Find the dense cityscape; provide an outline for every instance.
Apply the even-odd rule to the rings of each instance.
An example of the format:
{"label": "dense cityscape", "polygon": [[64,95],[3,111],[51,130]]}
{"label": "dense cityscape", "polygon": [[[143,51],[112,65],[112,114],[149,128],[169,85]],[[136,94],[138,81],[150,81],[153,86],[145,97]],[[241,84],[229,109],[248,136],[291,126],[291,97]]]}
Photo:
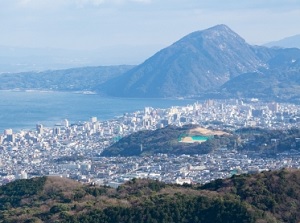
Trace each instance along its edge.
{"label": "dense cityscape", "polygon": [[0,137],[0,183],[4,184],[17,179],[25,179],[43,175],[68,177],[82,182],[93,183],[115,187],[133,178],[146,178],[157,179],[169,183],[206,183],[214,179],[229,177],[234,174],[277,169],[285,167],[300,168],[300,154],[294,153],[277,154],[277,156],[272,158],[262,157],[258,154],[237,151],[231,148],[220,148],[212,153],[203,155],[182,155],[178,156],[167,154],[159,154],[155,156],[127,157],[101,157],[100,155],[103,150],[121,138],[135,132],[142,130],[153,130],[170,125],[181,126],[187,124],[197,124],[205,128],[228,130],[234,130],[244,127],[259,127],[267,129],[279,129],[300,128],[300,106],[293,104],[266,103],[253,99],[251,100],[208,100],[203,103],[197,102],[193,104],[181,107],[177,106],[165,109],[147,107],[143,110],[125,114],[112,120],[106,121],[97,120],[97,117],[92,117],[89,121],[71,124],[66,120],[52,128],[46,127],[38,123],[35,130],[22,131],[14,133],[12,129],[6,129]]}

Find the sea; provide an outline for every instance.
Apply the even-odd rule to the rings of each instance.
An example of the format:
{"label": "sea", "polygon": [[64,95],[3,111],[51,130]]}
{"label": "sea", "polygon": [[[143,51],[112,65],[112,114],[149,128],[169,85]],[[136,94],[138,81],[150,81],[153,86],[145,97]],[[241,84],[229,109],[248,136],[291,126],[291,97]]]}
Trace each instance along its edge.
{"label": "sea", "polygon": [[14,90],[8,91],[0,90],[0,134],[6,129],[11,129],[15,132],[22,130],[31,130],[35,129],[36,124],[41,124],[50,128],[57,124],[61,124],[64,119],[68,119],[71,124],[74,123],[89,121],[91,117],[97,117],[98,121],[110,120],[123,115],[124,114],[142,110],[146,107],[161,108],[166,108],[174,106],[185,106],[189,104],[193,104],[196,100],[179,98],[177,99],[163,99],[145,98],[141,99],[137,98],[120,98],[104,97],[100,95],[87,92],[68,92],[40,91],[30,90],[24,91]]}

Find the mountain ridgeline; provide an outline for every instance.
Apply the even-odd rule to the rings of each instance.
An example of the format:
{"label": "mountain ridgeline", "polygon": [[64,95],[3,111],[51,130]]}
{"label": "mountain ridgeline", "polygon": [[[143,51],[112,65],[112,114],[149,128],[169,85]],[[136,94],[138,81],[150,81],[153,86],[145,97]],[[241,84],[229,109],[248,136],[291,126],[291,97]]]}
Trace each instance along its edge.
{"label": "mountain ridgeline", "polygon": [[115,189],[106,186],[86,185],[67,179],[55,177],[44,177],[25,180],[18,180],[0,187],[0,221],[9,223],[28,222],[101,223],[140,222],[140,223],[155,222],[181,223],[185,222],[204,223],[272,223],[279,222],[296,223],[300,221],[300,171],[284,169],[276,171],[253,174],[234,175],[228,179],[219,179],[204,185],[197,184],[180,186],[147,179],[133,179]]}
{"label": "mountain ridgeline", "polygon": [[107,66],[89,67],[75,68],[60,70],[52,70],[40,72],[35,72],[7,73],[0,74],[0,90],[6,90],[19,89],[24,90],[28,89],[41,90],[72,91],[97,91],[99,84],[101,84],[112,78],[114,78],[133,68],[135,66],[127,65],[121,65],[119,66]]}
{"label": "mountain ridgeline", "polygon": [[264,46],[271,47],[289,48],[300,48],[300,34],[292,36],[276,41],[273,41],[266,44],[264,44]]}
{"label": "mountain ridgeline", "polygon": [[[246,43],[247,42],[225,25],[218,25],[209,29],[192,33],[184,37],[170,46],[162,50],[138,66],[130,70],[124,74],[105,83],[103,87],[108,94],[116,96],[135,97],[173,97],[202,96],[217,95],[217,97],[232,97],[257,96],[278,98],[283,93],[283,98],[290,98],[289,92],[298,90],[299,82],[297,82],[292,86],[285,85],[284,82],[293,82],[299,73],[300,53],[300,49],[279,49],[256,46],[252,46]],[[249,78],[245,79],[239,76],[245,75],[249,77],[249,74],[255,74],[250,81],[253,82],[262,82],[260,86],[253,85],[249,86]],[[248,85],[254,94],[249,94],[248,89],[243,86]],[[265,94],[260,95],[255,94],[258,89]],[[274,70],[276,75],[272,75]]]}
{"label": "mountain ridgeline", "polygon": [[183,97],[206,98],[256,98],[281,101],[300,101],[300,48],[270,48],[263,46],[254,46],[249,44],[241,37],[225,25],[218,25],[208,29],[191,33],[157,53],[138,66],[125,66],[93,67],[55,71],[21,73],[17,74],[0,74],[0,89],[33,89],[79,91],[90,90],[109,96],[122,97],[145,98]]}

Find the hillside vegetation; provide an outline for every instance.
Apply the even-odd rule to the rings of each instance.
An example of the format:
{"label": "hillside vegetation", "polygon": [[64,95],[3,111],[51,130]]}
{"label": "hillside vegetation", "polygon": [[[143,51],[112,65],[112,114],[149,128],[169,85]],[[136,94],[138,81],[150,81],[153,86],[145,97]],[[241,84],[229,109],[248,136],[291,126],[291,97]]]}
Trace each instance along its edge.
{"label": "hillside vegetation", "polygon": [[154,131],[150,130],[140,131],[123,138],[122,139],[103,151],[102,156],[115,156],[119,155],[124,156],[151,155],[160,153],[171,154],[204,154],[209,153],[221,146],[229,146],[233,147],[233,139],[230,135],[218,136],[217,135],[204,142],[200,143],[184,143],[180,142],[180,138],[199,126],[197,125],[186,125],[181,127],[171,126],[171,125],[164,128],[161,128]]}
{"label": "hillside vegetation", "polygon": [[0,187],[0,222],[76,222],[85,223],[152,222],[163,222],[228,223],[255,223],[282,222],[295,223],[300,221],[300,215],[298,211],[300,207],[300,171],[284,169],[272,172],[264,172],[253,175],[241,175],[222,180],[217,180],[205,185],[171,185],[156,181],[144,179],[133,179],[116,189],[100,186],[84,185],[71,180],[52,177],[44,177],[27,180],[19,180]]}
{"label": "hillside vegetation", "polygon": [[155,130],[150,130],[140,131],[123,138],[104,150],[101,155],[104,156],[141,156],[152,155],[160,153],[180,155],[181,154],[205,154],[213,152],[217,149],[222,148],[234,149],[241,151],[253,151],[260,153],[271,155],[275,155],[276,153],[294,150],[300,152],[300,129],[280,130],[268,130],[256,128],[243,128],[235,131],[222,134],[215,134],[212,130],[211,137],[206,141],[201,143],[197,142],[191,143],[184,143],[180,142],[180,137],[187,134],[192,130],[199,127],[198,125],[186,125],[181,127],[171,126]]}
{"label": "hillside vegetation", "polygon": [[137,66],[122,65],[118,66],[87,67],[70,69],[39,72],[31,72],[11,74],[0,74],[0,89],[35,89],[65,91],[94,91],[102,95],[119,97],[148,98],[184,97],[204,99],[213,98],[258,98],[264,100],[300,102],[300,96],[300,49],[294,48],[270,48],[262,46],[254,46],[249,44],[241,37],[225,25],[217,25],[210,28],[188,34],[171,45],[161,50]]}
{"label": "hillside vegetation", "polygon": [[0,74],[0,89],[3,90],[19,89],[23,90],[28,89],[47,90],[68,91],[99,91],[99,85],[105,82],[122,74],[132,68],[134,66],[124,65],[121,66],[110,66],[88,67],[76,68],[61,70],[52,70],[40,72],[29,72],[10,74]]}
{"label": "hillside vegetation", "polygon": [[269,48],[261,46],[254,46],[249,44],[241,37],[225,25],[218,25],[208,29],[191,33],[169,46],[161,50],[141,64],[135,67],[122,75],[105,82],[101,87],[107,94],[120,97],[188,97],[211,98],[250,98],[254,97],[269,100],[287,100],[299,102],[300,82],[299,83],[300,63],[300,49],[294,48],[290,49],[274,48]]}

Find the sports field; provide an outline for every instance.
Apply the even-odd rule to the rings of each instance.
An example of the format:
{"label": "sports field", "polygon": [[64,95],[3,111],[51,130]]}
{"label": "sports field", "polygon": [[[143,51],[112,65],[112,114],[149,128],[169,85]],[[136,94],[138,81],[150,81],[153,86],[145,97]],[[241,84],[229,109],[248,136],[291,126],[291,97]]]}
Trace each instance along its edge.
{"label": "sports field", "polygon": [[211,138],[213,138],[214,135],[220,135],[229,134],[227,133],[222,131],[218,131],[206,129],[205,128],[197,127],[199,128],[192,129],[186,134],[182,136],[179,138],[179,142],[186,143],[201,143],[206,141]]}

